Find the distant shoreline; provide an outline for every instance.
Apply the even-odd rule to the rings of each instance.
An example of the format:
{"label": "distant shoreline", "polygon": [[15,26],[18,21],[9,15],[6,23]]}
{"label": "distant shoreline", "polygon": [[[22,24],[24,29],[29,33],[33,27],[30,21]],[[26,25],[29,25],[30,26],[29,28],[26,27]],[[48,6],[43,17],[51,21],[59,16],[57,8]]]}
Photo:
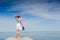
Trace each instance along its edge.
{"label": "distant shoreline", "polygon": [[[60,32],[60,31],[22,31],[25,32]],[[12,32],[10,33],[14,33],[16,32]],[[0,31],[0,33],[1,33],[1,32]]]}

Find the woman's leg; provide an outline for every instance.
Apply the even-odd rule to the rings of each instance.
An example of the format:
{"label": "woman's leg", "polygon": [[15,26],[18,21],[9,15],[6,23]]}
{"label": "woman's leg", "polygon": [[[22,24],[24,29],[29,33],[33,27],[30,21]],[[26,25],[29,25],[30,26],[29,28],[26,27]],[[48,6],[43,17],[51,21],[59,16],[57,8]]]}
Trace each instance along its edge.
{"label": "woman's leg", "polygon": [[16,33],[16,37],[17,39],[20,35],[21,31],[19,30],[17,30]]}

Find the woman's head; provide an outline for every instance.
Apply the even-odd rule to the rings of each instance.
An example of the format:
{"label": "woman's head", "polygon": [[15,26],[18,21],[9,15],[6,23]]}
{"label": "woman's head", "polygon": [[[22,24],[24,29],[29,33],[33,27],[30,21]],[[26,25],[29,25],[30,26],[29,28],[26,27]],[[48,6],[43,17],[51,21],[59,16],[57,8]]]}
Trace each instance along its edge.
{"label": "woman's head", "polygon": [[19,13],[16,17],[15,15],[15,18],[20,18],[21,16]]}

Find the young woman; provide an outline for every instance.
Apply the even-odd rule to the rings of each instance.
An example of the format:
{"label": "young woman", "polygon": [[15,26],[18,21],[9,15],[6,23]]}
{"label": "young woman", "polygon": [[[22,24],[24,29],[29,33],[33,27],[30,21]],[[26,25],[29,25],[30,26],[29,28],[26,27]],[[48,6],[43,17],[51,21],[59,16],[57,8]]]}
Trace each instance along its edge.
{"label": "young woman", "polygon": [[18,38],[19,37],[22,30],[23,24],[21,19],[21,15],[19,14],[16,16],[15,17],[17,21],[16,30],[16,38]]}

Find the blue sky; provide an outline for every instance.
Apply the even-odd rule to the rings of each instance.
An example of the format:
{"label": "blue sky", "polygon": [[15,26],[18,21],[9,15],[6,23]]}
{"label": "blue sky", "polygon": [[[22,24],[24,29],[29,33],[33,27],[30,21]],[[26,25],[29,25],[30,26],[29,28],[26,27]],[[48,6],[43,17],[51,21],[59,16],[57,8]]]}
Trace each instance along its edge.
{"label": "blue sky", "polygon": [[0,3],[0,32],[15,32],[16,30],[16,25],[17,23],[14,17],[15,17],[15,14],[16,16],[19,12],[21,15],[21,17],[23,21],[25,28],[26,28],[25,31],[60,31],[60,0],[1,0]]}

